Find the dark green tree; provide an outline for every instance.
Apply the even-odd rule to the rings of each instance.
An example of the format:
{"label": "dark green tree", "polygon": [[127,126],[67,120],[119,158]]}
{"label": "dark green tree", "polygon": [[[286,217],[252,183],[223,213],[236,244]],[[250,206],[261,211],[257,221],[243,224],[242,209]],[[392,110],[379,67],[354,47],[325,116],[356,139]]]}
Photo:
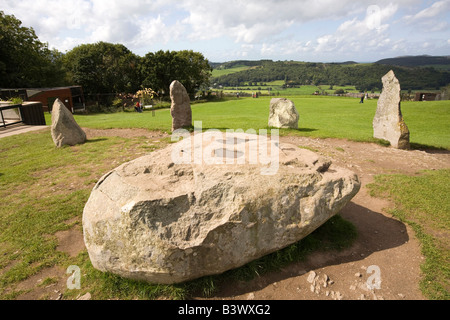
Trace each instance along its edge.
{"label": "dark green tree", "polygon": [[3,11],[0,11],[0,87],[6,88],[23,87],[44,87],[64,85],[65,72],[61,63],[61,53],[56,50],[50,50],[47,44],[41,42],[38,38],[33,29],[22,26],[22,22],[11,15],[5,15]]}
{"label": "dark green tree", "polygon": [[172,81],[177,80],[182,83],[191,97],[203,86],[209,85],[212,69],[208,61],[202,54],[191,50],[175,51],[161,51],[146,54],[141,63],[141,72],[143,80],[142,87],[149,87],[156,91],[167,96],[169,93],[169,88]]}
{"label": "dark green tree", "polygon": [[124,46],[120,44],[114,44],[103,42],[99,42],[94,44],[83,44],[76,47],[64,55],[64,63],[68,71],[68,75],[72,83],[83,86],[85,94],[92,95],[110,93],[134,93],[139,89],[140,83],[139,67],[140,57],[134,54]]}

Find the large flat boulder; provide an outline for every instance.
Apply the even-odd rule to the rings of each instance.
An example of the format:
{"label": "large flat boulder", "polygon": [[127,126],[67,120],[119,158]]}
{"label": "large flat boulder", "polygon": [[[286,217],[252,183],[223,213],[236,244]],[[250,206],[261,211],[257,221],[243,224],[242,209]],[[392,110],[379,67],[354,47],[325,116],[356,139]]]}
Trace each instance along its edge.
{"label": "large flat boulder", "polygon": [[241,133],[197,133],[166,148],[123,164],[103,176],[93,189],[83,213],[84,240],[93,266],[99,270],[111,272],[128,278],[163,284],[177,283],[208,275],[217,274],[235,268],[301,240],[341,210],[359,192],[360,184],[358,178],[353,172],[337,167],[310,151],[288,144],[282,144],[263,136]]}

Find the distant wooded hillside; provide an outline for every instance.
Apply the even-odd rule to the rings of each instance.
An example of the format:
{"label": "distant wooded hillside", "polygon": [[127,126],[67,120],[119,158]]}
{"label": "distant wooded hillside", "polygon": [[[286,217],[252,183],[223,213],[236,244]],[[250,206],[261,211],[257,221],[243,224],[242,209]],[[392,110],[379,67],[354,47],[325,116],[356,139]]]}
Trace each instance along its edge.
{"label": "distant wooded hillside", "polygon": [[392,65],[399,66],[417,67],[424,66],[448,66],[450,69],[450,56],[433,56],[424,55],[420,56],[406,56],[393,58],[383,59],[376,62],[378,64]]}
{"label": "distant wooded hillside", "polygon": [[[409,66],[381,63],[379,61],[375,63],[361,64],[353,62],[337,63],[316,63],[292,61],[278,61],[266,60],[254,61],[242,60],[216,64],[215,70],[230,69],[225,73],[213,73],[219,76],[212,77],[212,83],[224,86],[238,86],[250,82],[255,83],[283,80],[288,86],[309,85],[336,85],[340,86],[353,85],[360,91],[381,90],[382,86],[381,79],[389,70],[393,70],[400,82],[402,89],[407,90],[438,90],[450,83],[450,72],[438,68],[434,68],[429,65],[432,60],[436,63],[446,61],[443,57],[434,57],[439,59],[427,59],[433,57],[422,57],[422,59],[408,59],[413,57],[394,58],[393,63],[412,63],[419,60],[426,65],[422,66]],[[384,58],[385,62],[389,60]]]}

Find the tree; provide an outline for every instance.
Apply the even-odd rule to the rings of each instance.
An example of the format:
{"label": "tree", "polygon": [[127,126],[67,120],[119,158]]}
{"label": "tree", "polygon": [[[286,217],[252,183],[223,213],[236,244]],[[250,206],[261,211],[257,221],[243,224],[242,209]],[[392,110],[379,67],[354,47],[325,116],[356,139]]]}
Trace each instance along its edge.
{"label": "tree", "polygon": [[50,50],[47,44],[40,42],[33,29],[22,26],[22,22],[11,15],[5,15],[3,11],[0,11],[0,87],[12,88],[17,87],[39,87],[63,85],[65,73],[61,63],[61,54],[56,50]]}
{"label": "tree", "polygon": [[99,42],[94,44],[83,44],[76,47],[66,54],[64,58],[65,65],[67,69],[72,82],[82,86],[85,93],[91,95],[106,93],[135,93],[139,88],[140,83],[139,68],[140,58],[124,46],[120,44],[114,44],[103,42]]}
{"label": "tree", "polygon": [[168,95],[172,81],[177,80],[182,83],[192,98],[200,88],[209,84],[209,80],[211,75],[212,69],[208,61],[202,54],[191,50],[175,51],[161,51],[146,54],[142,61],[141,65],[142,83],[143,87],[150,87],[164,95]]}

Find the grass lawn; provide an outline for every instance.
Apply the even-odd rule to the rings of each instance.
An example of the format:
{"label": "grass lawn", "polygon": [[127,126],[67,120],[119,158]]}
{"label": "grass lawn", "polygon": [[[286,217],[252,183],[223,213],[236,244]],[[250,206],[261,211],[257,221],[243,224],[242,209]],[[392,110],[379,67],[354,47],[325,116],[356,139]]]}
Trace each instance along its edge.
{"label": "grass lawn", "polygon": [[2,202],[0,209],[0,299],[10,299],[22,292],[14,289],[19,282],[47,267],[58,265],[74,264],[66,254],[56,250],[57,242],[55,232],[76,227],[85,204],[96,181],[106,172],[124,161],[128,161],[144,151],[142,141],[116,138],[92,139],[88,143],[70,148],[56,148],[48,132],[44,133],[32,133],[2,138],[0,142],[0,198]]}
{"label": "grass lawn", "polygon": [[389,212],[400,220],[412,226],[422,245],[422,252],[426,258],[425,263],[420,266],[424,275],[420,283],[421,290],[429,299],[438,300],[450,300],[450,202],[449,198],[450,190],[450,170],[439,170],[435,171],[425,171],[420,176],[392,175],[379,175],[375,177],[375,182],[368,186],[372,196],[387,197],[394,201],[395,205]]}
{"label": "grass lawn", "polygon": [[[17,287],[19,283],[47,267],[58,266],[65,269],[70,265],[76,265],[81,268],[83,276],[82,290],[68,290],[63,297],[69,299],[90,291],[94,299],[153,299],[164,297],[175,299],[186,298],[194,292],[209,294],[221,283],[255,276],[304,258],[309,252],[327,247],[331,249],[348,247],[356,236],[355,228],[338,215],[301,241],[285,249],[219,276],[208,277],[182,284],[169,286],[153,285],[127,280],[110,274],[97,271],[91,266],[86,250],[74,258],[58,250],[56,232],[81,227],[82,210],[96,181],[105,173],[123,163],[150,151],[145,139],[135,138],[101,137],[75,147],[55,148],[48,132],[23,134],[0,139],[0,198],[2,202],[0,209],[0,299],[13,299],[23,292]],[[372,120],[376,107],[376,99],[360,105],[358,99],[331,97],[291,96],[300,114],[299,130],[280,130],[280,134],[287,134],[317,137],[346,138],[359,141],[373,142],[372,133]],[[399,176],[377,178],[373,194],[392,197],[398,204],[396,210],[405,221],[420,226],[417,231],[429,236],[429,230],[448,231],[448,192],[449,178],[448,171],[425,174],[423,179]],[[202,121],[202,129],[267,129],[269,97],[256,99],[244,98],[212,103],[196,104],[192,107],[194,121]],[[401,109],[411,133],[413,147],[432,147],[450,149],[449,129],[450,117],[450,101],[432,102],[404,102]],[[76,120],[82,127],[97,128],[142,128],[170,132],[171,118],[169,109],[155,111],[155,117],[150,110],[143,113],[127,112],[90,115],[76,115]],[[423,286],[432,298],[447,297],[440,288],[445,287],[448,280],[448,269],[437,269],[436,265],[448,265],[448,251],[437,251],[432,248],[444,248],[449,242],[439,242],[427,236],[424,241],[432,244],[426,254],[438,256],[431,268],[425,266],[426,281],[431,282],[429,275],[437,272],[439,288],[435,289]],[[438,210],[425,199],[423,204],[415,204],[425,193],[432,203],[441,198],[443,206]],[[167,140],[159,143],[158,148],[167,145]],[[51,123],[50,114],[46,114],[47,124]],[[411,214],[411,208],[420,208]],[[43,279],[48,283],[53,279]]]}
{"label": "grass lawn", "polygon": [[[375,142],[379,140],[373,138],[372,122],[377,106],[377,100],[369,100],[362,104],[356,98],[317,96],[293,96],[288,98],[294,102],[300,115],[299,130],[280,130],[280,134],[289,134],[322,138],[332,137],[367,142]],[[233,99],[228,101],[197,104],[192,105],[193,121],[202,121],[203,129],[266,129],[267,127],[270,97]],[[402,112],[406,123],[410,131],[410,139],[413,148],[428,147],[450,149],[450,100],[429,102],[402,102]],[[143,128],[170,132],[171,126],[171,117],[169,108],[153,112],[147,111],[141,114],[133,112],[123,112],[108,114],[84,115],[76,115],[75,117],[80,126],[85,127],[104,129],[109,128]],[[51,123],[50,115],[46,113],[47,123]]]}

